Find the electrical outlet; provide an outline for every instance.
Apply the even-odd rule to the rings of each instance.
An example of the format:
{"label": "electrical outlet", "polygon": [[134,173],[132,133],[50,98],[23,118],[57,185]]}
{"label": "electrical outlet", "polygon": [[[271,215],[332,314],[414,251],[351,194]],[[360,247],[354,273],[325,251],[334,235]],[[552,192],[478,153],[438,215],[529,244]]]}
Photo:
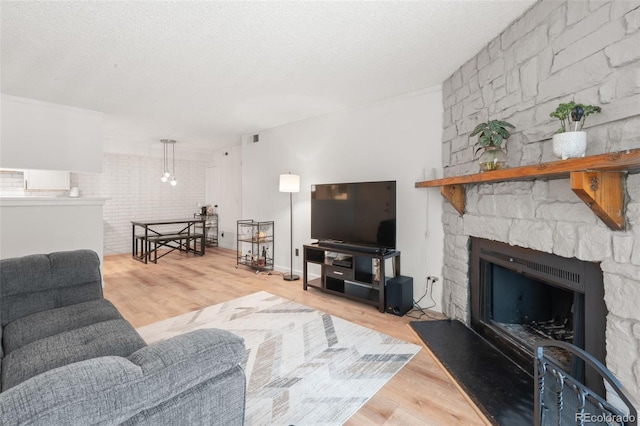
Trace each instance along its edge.
{"label": "electrical outlet", "polygon": [[427,280],[433,282],[431,283],[436,283],[438,281],[438,277],[434,276],[427,276]]}
{"label": "electrical outlet", "polygon": [[297,247],[295,250],[295,256],[299,256],[299,250]]}

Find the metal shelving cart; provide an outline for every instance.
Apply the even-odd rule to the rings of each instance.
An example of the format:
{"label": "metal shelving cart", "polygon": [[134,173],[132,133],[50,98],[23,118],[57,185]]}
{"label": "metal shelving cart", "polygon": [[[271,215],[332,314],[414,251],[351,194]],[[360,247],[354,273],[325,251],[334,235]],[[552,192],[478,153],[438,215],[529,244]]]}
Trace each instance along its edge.
{"label": "metal shelving cart", "polygon": [[236,267],[243,265],[251,268],[259,272],[265,270],[273,270],[274,266],[273,256],[274,250],[274,221],[268,221],[261,222],[252,220],[239,220],[237,223],[237,263]]}
{"label": "metal shelving cart", "polygon": [[207,214],[195,213],[193,218],[198,218],[205,219],[204,227],[205,243],[207,247],[218,247],[218,214],[216,213]]}

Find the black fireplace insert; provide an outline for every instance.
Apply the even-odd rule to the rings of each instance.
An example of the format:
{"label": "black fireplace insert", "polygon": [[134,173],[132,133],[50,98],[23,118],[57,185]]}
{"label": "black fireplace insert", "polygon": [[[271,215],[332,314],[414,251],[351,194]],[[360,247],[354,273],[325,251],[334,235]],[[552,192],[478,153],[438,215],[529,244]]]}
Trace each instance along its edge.
{"label": "black fireplace insert", "polygon": [[[539,340],[554,339],[571,343],[585,350],[604,363],[605,359],[605,328],[607,311],[604,301],[603,276],[599,264],[555,255],[484,239],[472,238],[471,245],[470,285],[471,289],[471,327],[504,353],[523,369],[533,376],[533,349]],[[603,382],[579,360],[559,350],[554,356],[563,368],[599,394],[604,395]]]}

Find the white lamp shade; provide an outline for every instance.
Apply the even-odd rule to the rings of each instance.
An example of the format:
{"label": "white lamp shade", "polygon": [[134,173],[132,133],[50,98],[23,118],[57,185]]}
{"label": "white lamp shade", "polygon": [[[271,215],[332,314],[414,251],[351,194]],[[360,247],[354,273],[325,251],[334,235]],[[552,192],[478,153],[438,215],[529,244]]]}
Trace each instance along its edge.
{"label": "white lamp shade", "polygon": [[281,174],[279,182],[279,192],[300,192],[300,176],[292,174]]}

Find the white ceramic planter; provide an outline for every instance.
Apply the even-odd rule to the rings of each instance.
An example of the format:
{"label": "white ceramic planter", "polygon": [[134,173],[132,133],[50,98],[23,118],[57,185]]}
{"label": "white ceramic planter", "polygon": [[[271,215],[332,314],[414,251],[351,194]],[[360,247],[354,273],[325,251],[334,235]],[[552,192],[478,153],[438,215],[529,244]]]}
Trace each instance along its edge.
{"label": "white ceramic planter", "polygon": [[585,157],[587,139],[586,138],[586,132],[582,131],[574,131],[568,132],[553,134],[553,154],[562,159],[581,157]]}

